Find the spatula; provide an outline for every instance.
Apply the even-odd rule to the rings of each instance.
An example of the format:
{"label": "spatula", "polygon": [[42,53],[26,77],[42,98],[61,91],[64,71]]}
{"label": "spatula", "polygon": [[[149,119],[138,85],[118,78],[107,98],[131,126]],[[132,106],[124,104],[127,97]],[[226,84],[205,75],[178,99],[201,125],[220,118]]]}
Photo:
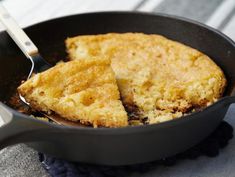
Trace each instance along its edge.
{"label": "spatula", "polygon": [[[15,42],[27,58],[32,62],[32,66],[28,76],[28,80],[32,75],[34,73],[36,74],[42,72],[52,67],[47,61],[43,59],[43,58],[40,54],[38,49],[35,45],[22,29],[21,29],[17,23],[8,12],[2,4],[0,4],[0,20],[5,27],[7,32]],[[79,123],[69,121],[55,114],[51,115],[48,115],[44,113],[41,113],[45,116],[50,119],[59,124],[65,125],[76,126],[76,125],[81,126]],[[30,106],[24,98],[20,95],[19,94],[20,99],[25,103]]]}

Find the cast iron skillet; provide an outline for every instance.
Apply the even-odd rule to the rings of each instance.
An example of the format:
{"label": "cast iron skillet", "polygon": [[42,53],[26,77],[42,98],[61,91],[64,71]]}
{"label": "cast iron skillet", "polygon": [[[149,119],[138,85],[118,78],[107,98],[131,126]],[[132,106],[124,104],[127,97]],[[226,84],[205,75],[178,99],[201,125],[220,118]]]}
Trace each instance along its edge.
{"label": "cast iron skillet", "polygon": [[183,43],[199,50],[212,57],[217,64],[223,69],[228,81],[228,85],[225,92],[224,97],[214,104],[199,112],[184,117],[179,119],[159,124],[120,128],[113,128],[67,127],[41,121],[18,112],[14,110],[5,104],[20,83],[22,77],[28,74],[30,67],[30,61],[26,59],[19,49],[5,32],[0,33],[0,114],[5,123],[0,129],[0,149],[10,145],[23,142],[27,144],[38,151],[69,160],[96,164],[119,165],[141,163],[147,162],[170,156],[183,151],[191,147],[209,135],[218,125],[223,118],[230,104],[235,102],[234,92],[235,78],[235,45],[229,38],[217,31],[211,28],[193,21],[177,17],[160,14],[155,15],[146,13],[128,12],[101,12],[76,15],[55,19],[34,25],[25,29],[26,32],[38,47],[43,56],[53,64],[57,61],[66,57],[64,42],[65,38],[83,34],[98,34],[112,32],[141,32],[149,34],[155,33],[163,35],[169,38]]}

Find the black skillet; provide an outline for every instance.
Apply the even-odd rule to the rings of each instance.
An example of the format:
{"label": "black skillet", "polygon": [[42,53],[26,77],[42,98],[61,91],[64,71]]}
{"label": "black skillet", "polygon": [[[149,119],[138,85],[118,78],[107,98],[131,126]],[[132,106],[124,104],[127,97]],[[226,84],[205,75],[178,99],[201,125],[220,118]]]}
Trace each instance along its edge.
{"label": "black skillet", "polygon": [[69,160],[96,164],[119,165],[141,163],[147,162],[170,156],[183,151],[193,146],[206,137],[215,129],[224,117],[230,104],[235,102],[234,92],[235,78],[235,44],[227,37],[214,29],[193,21],[168,15],[131,12],[101,12],[76,15],[55,19],[34,25],[25,29],[26,32],[38,47],[42,55],[52,64],[66,57],[64,42],[65,38],[83,34],[99,34],[113,32],[123,33],[124,32],[141,32],[149,34],[160,34],[172,39],[183,43],[199,50],[210,56],[223,70],[228,80],[228,84],[223,98],[214,104],[201,111],[192,114],[179,119],[159,124],[120,128],[66,127],[38,120],[18,112],[10,107],[8,102],[12,94],[16,92],[16,88],[20,83],[22,78],[28,75],[30,68],[30,61],[25,58],[23,54],[5,31],[0,34],[0,115],[5,123],[0,129],[0,148],[19,143],[25,143],[36,150],[51,155]]}

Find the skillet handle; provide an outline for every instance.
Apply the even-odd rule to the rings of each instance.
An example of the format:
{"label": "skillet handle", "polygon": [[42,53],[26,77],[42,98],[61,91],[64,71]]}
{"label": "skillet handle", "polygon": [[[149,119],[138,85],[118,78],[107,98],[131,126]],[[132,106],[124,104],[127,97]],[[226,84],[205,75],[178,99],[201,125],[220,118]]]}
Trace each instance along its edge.
{"label": "skillet handle", "polygon": [[0,102],[0,149],[2,149],[10,145],[16,144],[19,143],[36,141],[45,140],[47,136],[40,136],[43,134],[47,134],[51,131],[55,130],[55,128],[46,123],[43,122],[32,118],[25,117],[19,113],[14,113],[12,112],[8,109]]}

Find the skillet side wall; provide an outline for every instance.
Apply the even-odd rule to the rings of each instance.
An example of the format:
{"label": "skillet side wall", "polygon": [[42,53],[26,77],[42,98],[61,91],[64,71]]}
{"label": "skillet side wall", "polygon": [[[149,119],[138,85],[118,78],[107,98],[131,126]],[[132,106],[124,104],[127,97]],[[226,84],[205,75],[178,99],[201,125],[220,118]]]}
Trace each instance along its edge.
{"label": "skillet side wall", "polygon": [[[223,118],[229,105],[225,101],[221,104],[217,104],[213,108],[199,114],[189,117],[180,121],[168,122],[158,125],[141,127],[135,132],[130,131],[127,129],[122,129],[111,131],[104,133],[84,133],[70,130],[56,133],[52,136],[48,137],[49,141],[30,143],[28,145],[41,152],[72,161],[76,161],[95,164],[112,165],[124,165],[148,162],[171,156],[184,151],[189,148],[192,147],[202,140],[214,130]],[[73,151],[70,150],[72,146]]]}
{"label": "skillet side wall", "polygon": [[[89,132],[93,130],[82,131],[72,129],[55,133],[48,134],[47,141],[30,143],[29,145],[39,151],[51,154],[69,160],[100,164],[119,165],[145,162],[154,160],[178,153],[194,145],[210,134],[224,117],[229,104],[224,101],[201,112],[182,119],[161,124],[139,128],[132,128],[113,130],[105,130],[107,133],[95,134]],[[149,34],[154,33],[163,35],[169,38],[183,43],[199,50],[210,56],[224,71],[228,81],[228,85],[226,90],[225,95],[230,95],[235,82],[235,49],[234,44],[223,36],[218,35],[216,31],[212,31],[203,27],[184,21],[165,16],[159,16],[136,13],[109,13],[85,14],[58,19],[46,22],[27,28],[26,32],[38,47],[41,53],[46,59],[52,63],[66,58],[64,42],[65,38],[83,34],[98,34],[112,32],[143,32]],[[30,68],[30,61],[26,60],[22,53],[4,31],[0,36],[0,101],[4,102],[8,101],[10,96],[14,93],[22,78],[26,76]],[[42,136],[47,136],[43,132]]]}

